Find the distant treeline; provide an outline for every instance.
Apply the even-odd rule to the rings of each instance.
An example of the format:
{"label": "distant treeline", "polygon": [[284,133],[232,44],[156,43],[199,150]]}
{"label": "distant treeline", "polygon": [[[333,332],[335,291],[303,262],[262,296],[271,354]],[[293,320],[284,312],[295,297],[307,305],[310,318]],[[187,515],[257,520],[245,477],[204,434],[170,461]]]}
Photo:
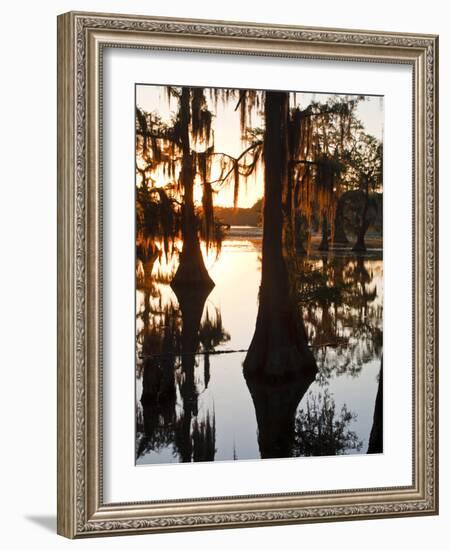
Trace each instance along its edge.
{"label": "distant treeline", "polygon": [[[254,226],[258,227],[262,226],[262,199],[260,199],[250,208],[239,208],[215,206],[214,209],[216,220],[221,223],[232,226]],[[382,235],[383,231],[383,220],[382,193],[373,193],[372,197],[375,204],[377,205],[375,217],[371,222],[369,229],[374,232]],[[315,232],[319,231],[319,220],[313,219],[312,228]],[[347,232],[353,234],[351,225],[348,221],[344,220],[344,225]]]}
{"label": "distant treeline", "polygon": [[239,208],[215,206],[214,209],[216,220],[226,225],[241,226],[262,226],[262,199],[260,199],[250,208]]}

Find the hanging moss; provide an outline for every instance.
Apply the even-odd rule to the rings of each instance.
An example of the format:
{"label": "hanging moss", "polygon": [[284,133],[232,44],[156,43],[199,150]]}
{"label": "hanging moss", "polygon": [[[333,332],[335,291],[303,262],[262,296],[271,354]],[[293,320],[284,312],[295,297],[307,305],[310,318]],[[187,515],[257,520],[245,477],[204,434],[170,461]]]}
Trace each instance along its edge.
{"label": "hanging moss", "polygon": [[347,169],[346,158],[354,133],[361,125],[355,115],[355,109],[361,98],[353,98],[337,96],[324,103],[313,102],[303,110],[297,105],[291,109],[289,127],[290,151],[292,163],[293,208],[298,211],[310,227],[315,219],[325,219],[324,223],[331,228],[332,236],[334,232],[337,201],[342,192]]}

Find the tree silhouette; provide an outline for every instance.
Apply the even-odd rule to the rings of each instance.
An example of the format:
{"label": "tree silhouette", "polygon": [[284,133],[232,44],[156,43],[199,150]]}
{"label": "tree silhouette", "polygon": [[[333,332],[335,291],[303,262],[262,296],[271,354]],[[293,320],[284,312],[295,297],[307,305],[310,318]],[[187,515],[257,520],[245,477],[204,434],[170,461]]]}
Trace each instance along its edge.
{"label": "tree silhouette", "polygon": [[151,188],[146,185],[142,185],[136,189],[136,259],[142,263],[145,284],[149,286],[154,263],[163,253],[168,257],[172,256],[174,243],[179,232],[180,220],[176,202],[163,188]]}
{"label": "tree silhouette", "polygon": [[[360,256],[349,262],[338,258],[324,258],[317,268],[303,258],[312,229],[320,229],[322,236],[319,250],[328,251],[329,240],[346,240],[345,229],[350,227],[356,236],[355,252],[365,251],[365,235],[375,216],[374,194],[382,188],[382,151],[380,142],[365,132],[355,113],[360,97],[335,97],[322,103],[312,102],[302,109],[294,92],[167,87],[168,101],[174,109],[171,120],[163,121],[158,115],[136,108],[136,238],[137,258],[143,265],[144,309],[141,313],[143,327],[137,337],[142,356],[142,428],[137,455],[168,446],[183,461],[213,460],[215,455],[215,413],[199,418],[198,407],[200,388],[196,375],[202,359],[203,389],[207,388],[210,377],[210,354],[226,337],[219,311],[214,315],[204,314],[205,302],[214,284],[205,266],[202,249],[219,251],[224,232],[214,206],[215,196],[224,186],[232,186],[234,208],[238,203],[243,183],[253,174],[262,175],[264,183],[261,276],[255,329],[243,365],[244,376],[255,406],[260,453],[262,458],[303,454],[337,454],[362,448],[355,434],[348,427],[355,417],[344,405],[338,412],[333,399],[326,390],[319,395],[311,394],[296,418],[297,407],[315,378],[324,386],[331,372],[357,374],[365,357],[381,351],[382,329],[372,318],[376,290],[371,287],[371,274]],[[216,150],[215,131],[220,122],[215,120],[219,100],[240,113],[241,149],[236,156]],[[173,275],[166,276],[176,296],[173,305],[164,305],[158,313],[152,309],[156,275],[152,275],[156,258],[176,259]],[[330,361],[330,348],[340,354],[339,361]]]}
{"label": "tree silhouette", "polygon": [[345,158],[348,166],[349,180],[353,182],[357,190],[352,194],[347,194],[347,199],[343,209],[351,196],[354,199],[350,209],[355,221],[353,223],[354,231],[356,235],[356,241],[353,246],[352,250],[356,252],[366,252],[365,236],[370,224],[374,219],[377,213],[378,203],[373,195],[382,184],[382,166],[383,162],[382,153],[382,145],[377,139],[361,130],[353,138],[354,144],[352,149]]}
{"label": "tree silhouette", "polygon": [[137,314],[142,320],[142,327],[137,336],[141,351],[139,358],[139,372],[142,376],[143,389],[141,397],[142,417],[137,419],[137,431],[140,435],[136,453],[138,458],[152,451],[157,452],[161,449],[171,447],[174,455],[184,462],[214,459],[215,449],[215,416],[207,413],[204,419],[198,418],[198,396],[208,386],[209,372],[209,363],[203,362],[203,387],[195,375],[196,367],[200,365],[198,352],[206,350],[210,353],[214,352],[214,347],[229,339],[229,335],[225,332],[218,310],[202,317],[208,290],[201,294],[203,287],[188,288],[182,286],[182,294],[177,299],[164,303],[157,284],[150,289],[145,292],[153,292],[153,300],[146,299],[145,303],[150,305],[151,311],[147,312],[145,308]]}
{"label": "tree silhouette", "polygon": [[349,429],[350,424],[356,419],[356,415],[348,409],[345,403],[338,412],[332,395],[326,390],[322,393],[314,394],[310,392],[307,397],[306,404],[298,411],[295,423],[295,441],[294,456],[330,456],[360,451],[363,443],[358,438],[356,433]]}
{"label": "tree silhouette", "polygon": [[381,360],[380,374],[379,372],[378,388],[375,403],[372,428],[370,434],[367,454],[382,453],[383,451],[383,363]]}
{"label": "tree silhouette", "polygon": [[[325,157],[314,129],[319,125],[323,127],[332,115],[341,122],[343,128],[354,106],[354,102],[334,102],[323,105],[316,104],[305,110],[290,107],[290,95],[286,92],[265,91],[264,96],[264,128],[263,143],[264,189],[262,261],[262,272],[259,299],[259,306],[254,335],[244,362],[244,370],[247,377],[260,373],[272,377],[283,377],[316,370],[314,359],[307,345],[306,335],[299,309],[295,301],[297,281],[295,259],[298,249],[295,239],[296,232],[294,224],[298,214],[311,217],[314,206],[317,202],[323,210],[331,207],[337,162]],[[322,140],[326,140],[326,132],[322,132]],[[328,154],[333,150],[328,146]],[[335,146],[333,154],[338,150]]]}
{"label": "tree silhouette", "polygon": [[[298,106],[291,110],[290,125],[293,207],[297,215],[294,219],[311,227],[313,221],[317,221],[322,230],[322,239],[318,249],[327,251],[329,234],[335,238],[336,219],[338,198],[345,185],[345,157],[352,141],[352,135],[362,127],[356,115],[356,108],[363,96],[351,97],[344,96],[328,99],[325,103],[312,102],[303,110]],[[296,227],[295,235],[301,236],[300,228]],[[301,251],[304,246],[297,242],[297,249]]]}
{"label": "tree silhouette", "polygon": [[[213,195],[220,186],[232,183],[234,187],[235,205],[239,194],[240,178],[249,176],[256,168],[261,143],[258,139],[252,140],[251,134],[242,153],[237,157],[215,150],[212,122],[213,114],[209,108],[204,88],[188,87],[178,88],[167,86],[168,99],[176,104],[176,113],[170,123],[163,123],[159,117],[153,113],[147,113],[136,107],[136,141],[138,186],[153,187],[154,179],[158,173],[162,172],[163,176],[171,181],[165,185],[165,191],[171,193],[172,200],[179,204],[179,240],[182,245],[179,261],[179,266],[172,281],[173,286],[198,285],[212,288],[214,284],[206,270],[200,244],[201,237],[208,248],[220,246],[221,238],[220,223],[216,222],[214,214]],[[210,89],[210,102],[217,102],[221,98],[227,101],[236,96],[238,90],[222,90]],[[201,210],[197,209],[194,200],[194,188],[197,182],[201,187]],[[212,179],[211,170],[213,163],[221,168],[218,177]],[[243,113],[249,104],[248,100],[240,102]]]}
{"label": "tree silhouette", "polygon": [[291,298],[293,278],[289,276],[285,252],[287,247],[283,232],[286,222],[286,214],[283,208],[283,200],[289,184],[289,145],[288,138],[289,116],[289,94],[285,92],[273,92],[267,91],[264,100],[265,125],[264,142],[264,196],[263,221],[262,265],[258,312],[254,334],[244,362],[244,370],[246,377],[261,375],[268,377],[279,378],[296,375],[301,371],[315,371],[315,361],[307,346],[306,335],[301,317]]}

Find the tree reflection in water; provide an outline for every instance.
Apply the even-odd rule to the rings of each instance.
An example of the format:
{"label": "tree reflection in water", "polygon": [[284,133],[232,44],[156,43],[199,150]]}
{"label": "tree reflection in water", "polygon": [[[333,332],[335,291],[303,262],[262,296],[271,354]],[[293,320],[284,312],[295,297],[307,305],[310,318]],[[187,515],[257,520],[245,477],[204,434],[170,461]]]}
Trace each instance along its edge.
{"label": "tree reflection in water", "polygon": [[374,275],[373,270],[382,269],[382,260],[370,260],[371,270],[366,267],[367,260],[361,256],[353,258],[335,256],[330,258],[311,260],[299,260],[299,302],[301,306],[310,345],[314,348],[319,372],[318,381],[323,385],[327,385],[331,376],[348,375],[354,377],[359,375],[364,364],[374,358],[380,358],[382,351],[383,331],[383,308],[382,301],[378,299],[377,287],[373,283]]}
{"label": "tree reflection in water", "polygon": [[[377,299],[377,287],[373,284],[374,276],[373,269],[381,268],[382,261],[370,260],[371,269],[366,268],[366,257],[353,257],[331,256],[319,259],[298,258],[298,296],[300,309],[303,313],[308,343],[314,353],[318,369],[317,374],[299,371],[299,376],[284,384],[276,380],[246,379],[255,407],[258,429],[258,441],[261,458],[300,456],[327,456],[360,452],[364,443],[354,430],[357,420],[356,414],[344,402],[338,409],[333,395],[326,389],[332,378],[342,376],[359,377],[364,365],[382,355],[382,304]],[[382,452],[382,443],[378,437],[378,445],[371,444],[368,452]],[[314,391],[309,391],[305,403],[304,396],[315,379],[317,385]],[[374,425],[379,432],[382,427],[375,414]],[[325,387],[325,391],[317,391],[317,387]]]}
{"label": "tree reflection in water", "polygon": [[340,411],[336,411],[336,403],[326,388],[323,393],[314,394],[310,392],[307,397],[305,405],[298,410],[295,422],[295,442],[293,456],[330,456],[360,451],[362,443],[355,432],[349,429],[350,423],[356,419],[356,415],[348,409],[345,404],[341,407]]}
{"label": "tree reflection in water", "polygon": [[[255,458],[271,458],[330,455],[365,452],[382,452],[382,383],[378,385],[377,404],[368,402],[367,409],[374,407],[373,424],[362,426],[346,395],[335,396],[333,381],[336,377],[360,378],[364,367],[382,358],[382,260],[364,257],[345,257],[331,254],[321,258],[298,258],[298,311],[303,317],[308,346],[317,362],[317,370],[300,368],[296,375],[278,377],[243,373],[242,383],[247,386],[254,408],[257,451]],[[142,309],[138,313],[138,346],[137,375],[142,382],[142,393],[138,394],[137,459],[150,454],[160,462],[215,461],[218,447],[224,450],[217,438],[216,413],[211,395],[218,390],[233,400],[232,386],[212,386],[212,394],[206,393],[215,365],[213,357],[230,338],[222,323],[221,312],[208,301],[209,290],[186,288],[171,289],[165,278],[161,284],[156,275],[150,286],[145,284],[139,289],[143,295],[139,300]],[[233,406],[230,401],[230,418],[225,421],[228,429],[234,429]],[[224,451],[237,460],[238,452]],[[236,356],[229,355],[227,360],[231,366]],[[244,417],[241,422],[253,422],[250,417]],[[223,431],[223,412],[219,429]]]}
{"label": "tree reflection in water", "polygon": [[[142,321],[137,339],[141,352],[138,362],[138,376],[142,376],[142,394],[140,400],[142,407],[142,417],[137,419],[137,458],[152,451],[159,451],[167,447],[181,462],[213,461],[215,454],[215,415],[208,412],[201,420],[198,416],[198,398],[200,393],[206,389],[209,379],[209,355],[216,345],[230,339],[223,327],[220,313],[214,309],[208,309],[202,321],[202,316],[210,289],[199,287],[179,287],[174,294],[164,285],[154,283],[149,287],[144,288],[144,309],[137,315]],[[199,372],[200,362],[203,357],[202,377]]]}
{"label": "tree reflection in water", "polygon": [[314,379],[314,374],[308,371],[286,381],[271,381],[258,378],[251,378],[246,381],[255,407],[258,433],[258,444],[261,458],[282,458],[294,456],[295,440],[295,416],[298,405]]}

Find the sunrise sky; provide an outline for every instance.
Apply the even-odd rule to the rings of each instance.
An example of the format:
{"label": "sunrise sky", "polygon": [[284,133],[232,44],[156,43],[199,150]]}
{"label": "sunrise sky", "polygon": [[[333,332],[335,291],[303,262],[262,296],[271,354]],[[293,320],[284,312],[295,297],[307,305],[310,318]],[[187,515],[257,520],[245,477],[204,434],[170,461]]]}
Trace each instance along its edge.
{"label": "sunrise sky", "polygon": [[[223,152],[236,157],[243,151],[241,137],[239,109],[235,112],[236,102],[232,100],[226,103],[220,101],[211,109],[215,114],[212,125],[214,135],[215,151]],[[167,97],[166,86],[139,84],[136,88],[136,102],[137,106],[147,112],[157,113],[163,121],[169,122],[177,107],[175,100],[170,105]],[[359,103],[357,107],[357,113],[367,132],[382,140],[384,116],[383,107],[383,98],[379,96],[365,96],[365,100]],[[246,180],[242,177],[242,187],[239,194],[238,207],[249,208],[259,199],[263,196],[263,183],[262,174],[255,173]],[[214,206],[233,207],[233,187],[231,178],[230,185],[219,188],[214,198]],[[326,102],[332,95],[306,92],[296,92],[295,96],[296,104],[300,104],[303,109],[312,101]],[[263,127],[262,118],[256,112],[251,121],[253,127]],[[156,186],[164,185],[169,182],[164,180],[164,176],[155,173]],[[201,188],[198,184],[194,195],[197,200],[201,200]],[[217,167],[216,175],[220,171]],[[212,175],[214,180],[214,169]]]}

